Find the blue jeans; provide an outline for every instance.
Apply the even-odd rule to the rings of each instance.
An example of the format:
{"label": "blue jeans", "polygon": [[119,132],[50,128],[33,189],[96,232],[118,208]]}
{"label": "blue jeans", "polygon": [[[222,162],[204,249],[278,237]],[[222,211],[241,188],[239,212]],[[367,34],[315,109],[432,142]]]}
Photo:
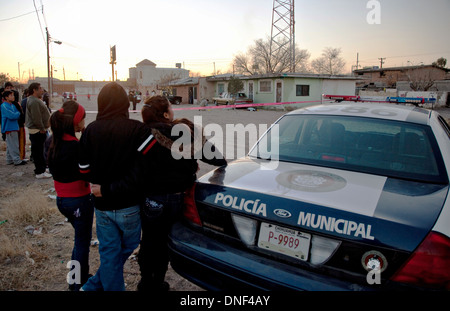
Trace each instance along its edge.
{"label": "blue jeans", "polygon": [[100,266],[96,274],[88,280],[82,289],[86,291],[124,291],[125,287],[123,273],[123,265],[135,249],[139,246],[141,233],[140,210],[139,204],[125,209],[109,211],[102,211],[95,208],[97,236],[99,241]]}
{"label": "blue jeans", "polygon": [[79,261],[81,270],[80,273],[81,284],[73,284],[76,286],[72,288],[77,290],[87,281],[89,273],[89,258],[90,244],[92,236],[92,231],[94,208],[94,204],[91,195],[80,197],[73,197],[69,198],[61,197],[57,197],[57,206],[60,212],[66,217],[73,227],[75,231],[75,237],[73,250],[71,259]]}

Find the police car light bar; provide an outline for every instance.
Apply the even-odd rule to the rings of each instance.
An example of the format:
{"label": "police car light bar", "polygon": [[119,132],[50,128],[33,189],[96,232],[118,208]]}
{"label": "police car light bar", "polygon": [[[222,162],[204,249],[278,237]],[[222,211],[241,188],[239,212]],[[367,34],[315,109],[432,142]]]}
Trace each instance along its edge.
{"label": "police car light bar", "polygon": [[388,97],[387,96],[386,101],[390,102],[403,103],[410,103],[417,104],[430,103],[434,103],[436,102],[436,98],[430,98],[416,97],[418,98],[410,97]]}
{"label": "police car light bar", "polygon": [[436,103],[436,98],[411,97],[387,97],[384,101],[365,99],[359,96],[347,95],[323,95],[323,97],[327,99],[334,100],[337,102],[347,101],[362,102],[378,102],[401,103],[408,103],[416,105],[421,104],[428,103],[432,103],[432,104]]}
{"label": "police car light bar", "polygon": [[338,101],[358,101],[360,98],[360,96],[342,95],[324,95],[324,98],[330,99]]}

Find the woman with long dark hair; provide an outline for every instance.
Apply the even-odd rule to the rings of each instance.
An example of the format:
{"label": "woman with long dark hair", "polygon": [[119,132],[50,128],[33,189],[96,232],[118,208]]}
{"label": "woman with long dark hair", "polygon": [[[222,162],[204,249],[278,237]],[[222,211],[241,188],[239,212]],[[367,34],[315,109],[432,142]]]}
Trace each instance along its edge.
{"label": "woman with long dark hair", "polygon": [[88,182],[82,180],[78,165],[78,139],[75,134],[84,130],[86,113],[84,107],[74,101],[68,101],[63,104],[62,108],[54,112],[50,118],[52,137],[47,159],[49,168],[54,180],[54,184],[57,195],[57,206],[60,212],[66,217],[73,227],[75,231],[75,240],[71,260],[79,262],[80,268],[80,280],[71,280],[69,287],[70,290],[79,290],[89,277],[89,251],[92,234],[92,230],[94,207],[90,186]]}
{"label": "woman with long dark hair", "polygon": [[[127,177],[107,185],[93,185],[92,189],[95,196],[120,196],[120,192],[127,192],[131,189],[142,198],[141,213],[142,235],[138,258],[141,274],[141,280],[138,286],[138,291],[169,291],[169,284],[164,281],[169,262],[168,249],[168,234],[173,223],[181,216],[185,191],[189,189],[195,183],[198,166],[197,159],[216,166],[227,165],[226,160],[217,152],[212,144],[207,149],[220,156],[208,160],[202,156],[203,144],[211,144],[203,137],[201,128],[196,128],[189,119],[174,119],[174,114],[170,103],[165,96],[154,96],[146,99],[141,112],[144,123],[151,128],[151,134],[148,140],[138,149],[143,155],[133,170]],[[192,142],[181,146],[175,142],[179,139]],[[191,136],[186,139],[182,136],[186,133]],[[172,132],[178,133],[172,136]],[[179,134],[178,129],[182,130]]]}
{"label": "woman with long dark hair", "polygon": [[[164,280],[168,267],[169,260],[168,253],[168,235],[172,224],[178,219],[182,212],[184,192],[194,184],[198,167],[197,158],[213,165],[220,166],[228,164],[224,158],[208,160],[201,156],[204,143],[209,143],[204,139],[201,128],[196,129],[194,124],[189,119],[174,119],[174,114],[170,103],[165,96],[153,96],[145,101],[141,112],[144,123],[151,127],[153,135],[161,147],[158,152],[156,161],[149,161],[147,170],[149,178],[145,184],[145,202],[141,209],[141,218],[143,232],[138,259],[141,272],[141,281],[138,286],[138,290],[169,290],[169,285]],[[191,143],[181,146],[190,150],[180,150],[180,144],[173,145],[176,140],[181,138],[177,132],[184,127],[183,134],[190,133]],[[152,179],[150,174],[158,177]],[[177,124],[177,129],[172,131]],[[209,147],[214,150],[214,145]]]}

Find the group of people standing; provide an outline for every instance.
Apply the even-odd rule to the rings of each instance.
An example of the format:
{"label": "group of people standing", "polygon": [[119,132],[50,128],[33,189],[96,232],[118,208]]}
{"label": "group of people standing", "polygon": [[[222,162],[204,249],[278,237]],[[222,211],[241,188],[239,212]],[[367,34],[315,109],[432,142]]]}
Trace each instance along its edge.
{"label": "group of people standing", "polygon": [[[194,138],[194,124],[186,119],[175,119],[170,103],[165,96],[153,96],[146,99],[141,112],[143,122],[129,119],[129,100],[125,91],[118,83],[112,82],[104,86],[98,96],[98,113],[96,119],[85,128],[85,109],[75,101],[68,101],[50,116],[52,136],[48,156],[48,165],[54,180],[58,207],[75,229],[75,241],[71,259],[80,262],[81,272],[81,283],[68,286],[73,290],[96,291],[116,291],[125,290],[123,267],[127,259],[140,244],[138,259],[141,272],[141,279],[137,290],[165,291],[170,287],[164,280],[169,261],[167,242],[170,226],[181,213],[184,192],[194,184],[198,168],[197,155],[177,160],[172,156],[172,143],[180,137],[172,134],[172,127],[176,125],[186,126]],[[94,212],[99,243],[100,267],[92,277],[89,273],[89,252]],[[208,159],[200,159],[215,166],[226,165],[226,159]],[[75,132],[83,132],[79,141]],[[202,151],[191,149],[192,154]],[[209,142],[202,137],[203,144]]]}
{"label": "group of people standing", "polygon": [[1,130],[7,145],[6,156],[7,164],[24,165],[29,160],[25,158],[25,144],[26,140],[25,133],[25,127],[27,127],[31,144],[31,154],[35,167],[35,175],[37,179],[53,177],[46,171],[47,166],[44,152],[45,144],[48,134],[50,110],[47,104],[41,100],[45,92],[39,83],[33,83],[25,90],[23,99],[19,105],[18,91],[13,90],[13,85],[8,81],[2,93],[1,118]]}

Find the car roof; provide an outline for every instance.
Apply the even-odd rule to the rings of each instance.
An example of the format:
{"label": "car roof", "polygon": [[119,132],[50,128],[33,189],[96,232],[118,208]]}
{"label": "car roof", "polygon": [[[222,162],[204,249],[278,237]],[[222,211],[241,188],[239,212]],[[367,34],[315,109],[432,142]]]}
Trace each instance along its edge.
{"label": "car roof", "polygon": [[341,102],[339,103],[325,104],[302,108],[289,113],[286,115],[320,115],[343,116],[359,117],[374,118],[392,120],[422,124],[429,124],[429,120],[431,116],[432,111],[426,109],[400,104],[349,102]]}

